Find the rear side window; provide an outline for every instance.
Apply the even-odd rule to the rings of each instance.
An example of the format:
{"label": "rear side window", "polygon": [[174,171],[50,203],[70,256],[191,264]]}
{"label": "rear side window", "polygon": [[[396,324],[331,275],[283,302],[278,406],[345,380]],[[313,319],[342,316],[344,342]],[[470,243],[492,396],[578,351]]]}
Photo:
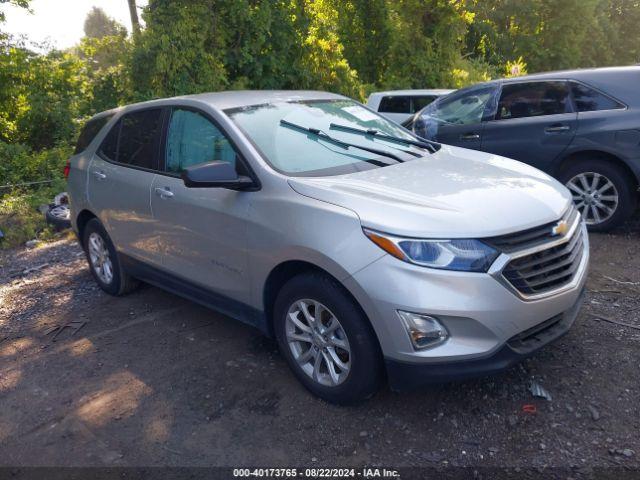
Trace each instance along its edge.
{"label": "rear side window", "polygon": [[559,114],[571,112],[572,108],[569,96],[569,91],[567,83],[563,81],[516,83],[503,85],[497,112],[496,119],[510,119]]}
{"label": "rear side window", "polygon": [[406,96],[387,96],[382,98],[380,104],[379,108],[379,112],[388,113],[411,113],[411,104],[410,97]]}
{"label": "rear side window", "polygon": [[89,145],[100,131],[114,115],[106,115],[97,118],[91,119],[87,122],[81,132],[76,144],[74,154],[78,154],[84,151]]}
{"label": "rear side window", "polygon": [[111,129],[103,141],[100,147],[99,152],[100,154],[108,159],[113,161],[117,161],[117,156],[118,142],[120,129],[122,122],[118,121]]}
{"label": "rear side window", "polygon": [[576,108],[578,112],[605,110],[620,109],[625,108],[625,106],[611,98],[585,85],[575,82],[571,82],[571,88]]}
{"label": "rear side window", "polygon": [[230,163],[235,166],[236,154],[230,142],[216,126],[202,114],[191,110],[181,109],[175,109],[172,113],[167,136],[166,155],[166,171],[177,173],[188,167],[212,161],[222,161]]}
{"label": "rear side window", "polygon": [[125,115],[121,120],[122,124],[120,131],[117,162],[130,165],[150,169],[156,168],[156,162],[159,144],[159,136],[161,127],[162,109],[150,109]]}
{"label": "rear side window", "polygon": [[162,108],[134,112],[127,114],[120,119],[107,135],[100,148],[99,153],[108,159],[116,162],[148,169],[158,169],[157,162],[162,119]]}

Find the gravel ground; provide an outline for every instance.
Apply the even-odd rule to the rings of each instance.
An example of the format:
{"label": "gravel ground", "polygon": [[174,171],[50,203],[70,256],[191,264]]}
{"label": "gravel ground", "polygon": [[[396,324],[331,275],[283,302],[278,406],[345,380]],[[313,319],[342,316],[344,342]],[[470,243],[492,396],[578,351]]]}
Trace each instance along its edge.
{"label": "gravel ground", "polygon": [[[524,363],[500,375],[458,384],[449,384],[403,395],[384,390],[363,406],[344,408],[331,406],[309,395],[291,375],[272,342],[248,327],[149,285],[124,298],[113,298],[101,292],[90,277],[84,257],[74,240],[62,240],[36,248],[0,252],[0,466],[227,466],[250,465],[273,466],[504,466],[521,468],[570,467],[577,473],[600,467],[640,468],[640,217],[613,235],[591,235],[592,261],[585,306],[572,332]],[[533,378],[553,396],[551,401],[533,397],[527,386]],[[536,413],[523,412],[524,405],[535,405]]]}

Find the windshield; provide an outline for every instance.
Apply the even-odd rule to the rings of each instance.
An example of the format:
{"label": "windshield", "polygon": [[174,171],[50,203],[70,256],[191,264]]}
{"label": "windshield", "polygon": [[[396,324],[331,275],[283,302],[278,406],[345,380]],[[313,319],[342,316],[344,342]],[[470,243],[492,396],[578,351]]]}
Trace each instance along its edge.
{"label": "windshield", "polygon": [[[382,138],[378,135],[367,135],[334,127],[335,124],[360,129],[374,130],[378,133],[413,141],[418,140],[405,129],[370,111],[354,101],[345,100],[319,100],[271,103],[227,110],[224,112],[234,121],[261,152],[270,165],[279,172],[294,176],[320,176],[344,174],[392,165],[428,154],[425,149]],[[321,131],[324,137],[295,128],[288,128],[287,123],[310,129]],[[359,149],[357,145],[391,154],[387,155]],[[327,135],[338,142],[327,141]],[[339,142],[348,143],[351,147],[346,147]]]}

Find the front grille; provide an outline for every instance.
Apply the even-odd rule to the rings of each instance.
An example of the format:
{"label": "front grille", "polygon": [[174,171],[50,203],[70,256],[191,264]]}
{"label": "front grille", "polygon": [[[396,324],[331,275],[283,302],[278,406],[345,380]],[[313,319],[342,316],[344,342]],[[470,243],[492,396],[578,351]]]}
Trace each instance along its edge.
{"label": "front grille", "polygon": [[[491,238],[484,241],[503,253],[509,253],[524,250],[530,248],[535,247],[551,240],[556,240],[558,237],[553,236],[552,231],[553,227],[559,222],[555,221],[540,226],[515,233]],[[579,212],[572,205],[565,213],[560,220],[565,220],[569,226],[573,225]]]}
{"label": "front grille", "polygon": [[584,246],[582,229],[577,227],[572,236],[567,242],[513,260],[507,264],[503,271],[504,278],[523,294],[532,295],[545,293],[561,287],[571,281],[582,260]]}

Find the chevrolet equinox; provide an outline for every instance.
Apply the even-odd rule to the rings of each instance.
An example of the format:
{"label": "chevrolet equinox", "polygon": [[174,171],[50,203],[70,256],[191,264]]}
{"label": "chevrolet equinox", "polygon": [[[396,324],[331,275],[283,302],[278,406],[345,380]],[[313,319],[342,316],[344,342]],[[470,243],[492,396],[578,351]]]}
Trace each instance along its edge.
{"label": "chevrolet equinox", "polygon": [[216,92],[152,101],[101,113],[87,122],[67,169],[73,228],[80,239],[96,282],[109,294],[120,295],[133,290],[139,279],[210,307],[273,335],[296,378],[310,391],[331,403],[355,403],[373,395],[385,379],[394,390],[493,373],[513,364],[569,331],[580,307],[588,264],[588,239],[585,226],[568,190],[554,179],[530,166],[496,155],[425,141],[356,102],[331,93],[299,91]]}

